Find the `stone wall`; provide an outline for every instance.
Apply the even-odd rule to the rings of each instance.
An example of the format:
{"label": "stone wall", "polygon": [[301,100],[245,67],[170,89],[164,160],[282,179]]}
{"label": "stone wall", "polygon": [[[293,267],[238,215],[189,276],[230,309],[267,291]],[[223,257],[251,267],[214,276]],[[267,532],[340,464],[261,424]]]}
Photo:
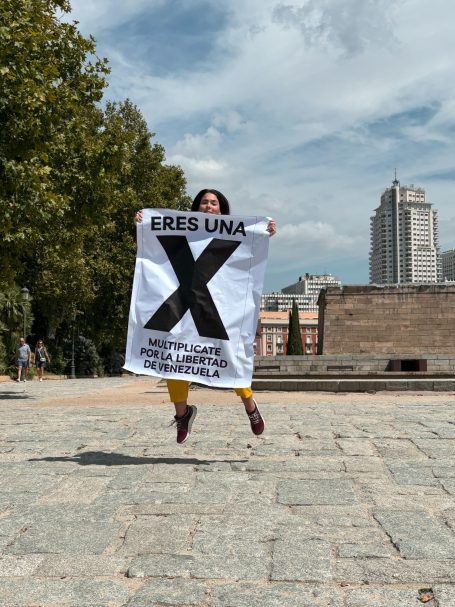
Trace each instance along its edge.
{"label": "stone wall", "polygon": [[330,355],[335,354],[385,354],[390,359],[399,356],[411,356],[422,358],[431,354],[455,354],[455,284],[435,284],[435,285],[377,286],[373,285],[330,287],[322,290],[319,299],[318,354]]}
{"label": "stone wall", "polygon": [[[282,378],[322,376],[326,377],[383,376],[398,377],[402,375],[418,377],[423,376],[446,377],[455,375],[455,351],[452,355],[436,354],[427,353],[420,353],[418,358],[426,360],[426,371],[407,372],[393,371],[390,362],[400,358],[392,354],[380,355],[358,354],[333,355],[273,356],[255,356],[254,378]],[[404,360],[414,359],[418,357],[403,356]]]}

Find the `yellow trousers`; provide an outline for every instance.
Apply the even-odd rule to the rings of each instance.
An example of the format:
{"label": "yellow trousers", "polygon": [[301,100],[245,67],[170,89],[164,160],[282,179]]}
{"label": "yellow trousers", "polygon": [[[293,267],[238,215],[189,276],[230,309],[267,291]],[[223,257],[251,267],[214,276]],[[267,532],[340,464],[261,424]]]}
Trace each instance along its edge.
{"label": "yellow trousers", "polygon": [[[180,402],[184,402],[188,399],[189,386],[189,382],[184,380],[178,380],[168,379],[166,381],[170,399],[173,403]],[[236,388],[235,393],[239,396],[245,398],[249,398],[253,393],[250,386],[247,388]]]}

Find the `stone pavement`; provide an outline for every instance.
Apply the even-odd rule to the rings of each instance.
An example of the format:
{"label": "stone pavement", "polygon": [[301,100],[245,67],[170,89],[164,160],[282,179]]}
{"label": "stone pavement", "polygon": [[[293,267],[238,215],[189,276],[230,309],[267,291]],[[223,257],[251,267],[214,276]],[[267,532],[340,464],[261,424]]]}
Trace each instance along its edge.
{"label": "stone pavement", "polygon": [[262,438],[251,435],[246,417],[233,392],[193,390],[190,398],[200,408],[190,440],[182,446],[175,444],[175,429],[167,427],[173,413],[162,388],[154,379],[120,378],[0,385],[0,607],[414,607],[419,605],[455,607],[455,438],[454,395],[430,393],[342,394],[258,393],[267,428]]}

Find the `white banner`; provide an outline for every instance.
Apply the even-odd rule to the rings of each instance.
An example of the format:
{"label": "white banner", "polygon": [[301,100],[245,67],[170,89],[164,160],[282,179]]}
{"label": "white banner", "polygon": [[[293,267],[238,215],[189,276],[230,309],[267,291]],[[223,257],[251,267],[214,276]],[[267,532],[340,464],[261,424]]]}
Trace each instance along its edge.
{"label": "white banner", "polygon": [[163,209],[144,209],[142,222],[137,226],[138,247],[129,320],[125,368],[135,373],[191,381],[213,386],[241,388],[250,386],[253,372],[254,343],[268,252],[269,235],[267,231],[268,220],[264,217],[214,215],[206,213],[182,212]]}

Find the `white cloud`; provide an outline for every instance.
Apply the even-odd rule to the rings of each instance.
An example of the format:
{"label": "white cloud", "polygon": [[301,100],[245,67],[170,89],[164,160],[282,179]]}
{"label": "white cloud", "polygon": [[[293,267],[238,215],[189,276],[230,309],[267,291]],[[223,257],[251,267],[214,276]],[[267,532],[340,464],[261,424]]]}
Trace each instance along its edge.
{"label": "white cloud", "polygon": [[247,123],[242,117],[240,113],[236,111],[230,111],[226,112],[218,112],[214,115],[213,120],[213,124],[216,128],[224,129],[230,133],[238,132],[247,128]]}
{"label": "white cloud", "polygon": [[326,222],[308,220],[297,224],[285,224],[279,228],[274,245],[276,254],[278,259],[286,259],[289,255],[290,250],[297,254],[296,257],[310,254],[315,259],[324,259],[335,252],[339,255],[350,256],[357,252],[359,245],[363,246],[365,243],[365,239],[363,235],[354,235],[343,233],[333,225]]}
{"label": "white cloud", "polygon": [[222,137],[220,132],[214,127],[210,126],[202,135],[185,134],[183,139],[177,142],[174,149],[177,154],[183,154],[192,156],[214,152],[219,146]]}
{"label": "white cloud", "polygon": [[176,164],[180,166],[184,169],[186,175],[190,174],[195,181],[206,178],[211,182],[216,178],[218,178],[226,173],[226,166],[222,163],[210,158],[193,158],[186,156],[175,154],[168,159],[168,164]]}
{"label": "white cloud", "polygon": [[275,21],[288,27],[296,27],[301,31],[305,43],[308,47],[333,48],[340,50],[343,55],[351,56],[363,51],[368,47],[387,47],[392,48],[396,41],[393,31],[392,13],[396,11],[396,7],[387,0],[345,0],[341,3],[337,0],[308,0],[298,5],[279,4],[274,8],[273,15]]}

